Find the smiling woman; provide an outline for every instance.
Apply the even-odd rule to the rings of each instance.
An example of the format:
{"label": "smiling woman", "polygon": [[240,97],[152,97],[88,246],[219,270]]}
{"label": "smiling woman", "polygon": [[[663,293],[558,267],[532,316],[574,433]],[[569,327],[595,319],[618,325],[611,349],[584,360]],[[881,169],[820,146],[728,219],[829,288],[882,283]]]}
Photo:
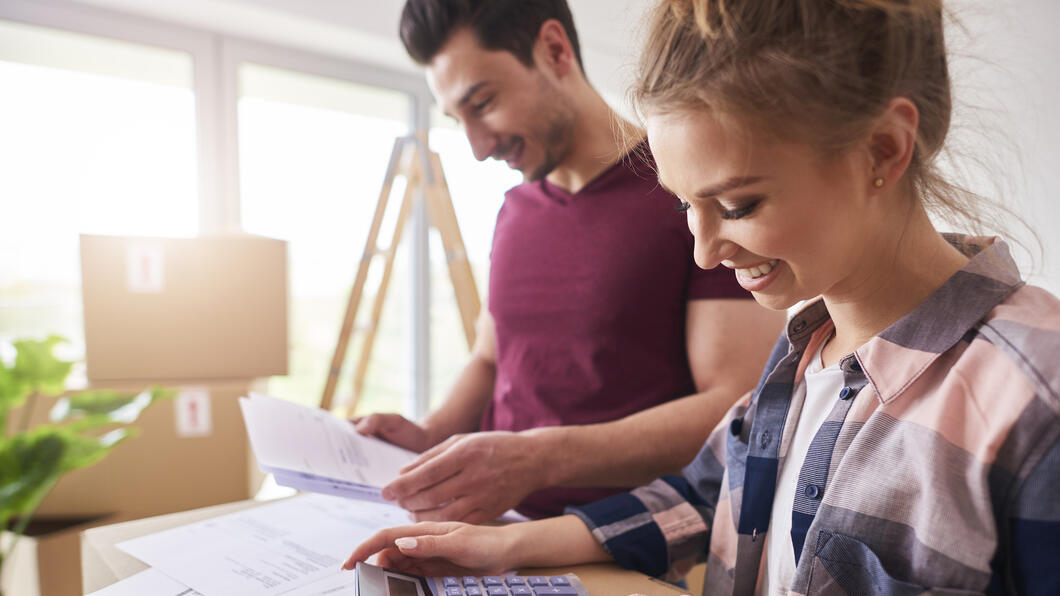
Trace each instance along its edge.
{"label": "smiling woman", "polygon": [[656,3],[634,93],[646,125],[660,180],[682,200],[699,267],[728,266],[761,304],[783,310],[803,301],[777,343],[756,390],[737,402],[684,472],[592,504],[569,508],[563,517],[501,527],[430,523],[383,531],[353,551],[347,566],[378,551],[380,562],[403,569],[493,571],[512,567],[565,565],[610,559],[649,574],[677,580],[696,562],[707,562],[703,594],[893,594],[939,590],[949,593],[1057,593],[1060,589],[1060,505],[1055,496],[1060,487],[1060,299],[1024,283],[1001,238],[938,233],[928,213],[944,209],[973,223],[981,220],[975,198],[955,192],[934,170],[951,121],[942,1],[662,0]]}

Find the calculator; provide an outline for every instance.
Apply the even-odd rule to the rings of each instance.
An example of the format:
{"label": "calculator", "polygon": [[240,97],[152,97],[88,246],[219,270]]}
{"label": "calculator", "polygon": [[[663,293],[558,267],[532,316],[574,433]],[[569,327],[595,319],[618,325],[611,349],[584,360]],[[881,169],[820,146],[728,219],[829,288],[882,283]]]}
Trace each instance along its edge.
{"label": "calculator", "polygon": [[426,577],[405,574],[360,562],[356,566],[356,596],[543,596],[547,595],[566,596],[590,596],[576,575],[570,573],[556,576],[525,576],[519,575]]}

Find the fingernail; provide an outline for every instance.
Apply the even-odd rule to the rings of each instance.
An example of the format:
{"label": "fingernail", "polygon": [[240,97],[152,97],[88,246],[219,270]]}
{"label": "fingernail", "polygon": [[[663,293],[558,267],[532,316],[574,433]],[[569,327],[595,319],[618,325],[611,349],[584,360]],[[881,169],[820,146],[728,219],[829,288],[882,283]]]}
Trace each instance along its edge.
{"label": "fingernail", "polygon": [[392,490],[388,488],[384,488],[381,493],[382,499],[389,501],[394,501],[394,495]]}
{"label": "fingernail", "polygon": [[406,538],[399,538],[395,540],[395,544],[399,549],[404,550],[414,550],[417,546],[417,540],[414,538],[404,537]]}

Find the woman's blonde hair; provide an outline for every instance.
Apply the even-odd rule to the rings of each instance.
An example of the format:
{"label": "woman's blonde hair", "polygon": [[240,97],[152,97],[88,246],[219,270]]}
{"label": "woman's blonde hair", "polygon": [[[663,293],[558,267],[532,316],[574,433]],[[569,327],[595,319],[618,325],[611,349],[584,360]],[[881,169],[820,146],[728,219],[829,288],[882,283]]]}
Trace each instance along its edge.
{"label": "woman's blonde hair", "polygon": [[907,171],[906,183],[927,207],[951,223],[961,222],[980,232],[985,216],[980,209],[979,198],[945,181],[935,163],[949,130],[952,104],[943,27],[942,0],[662,0],[654,7],[632,94],[635,106],[643,113],[706,108],[722,118],[746,125],[774,138],[805,143],[828,155],[844,150],[866,134],[894,97],[905,97],[915,104],[919,112],[919,129],[913,158]]}

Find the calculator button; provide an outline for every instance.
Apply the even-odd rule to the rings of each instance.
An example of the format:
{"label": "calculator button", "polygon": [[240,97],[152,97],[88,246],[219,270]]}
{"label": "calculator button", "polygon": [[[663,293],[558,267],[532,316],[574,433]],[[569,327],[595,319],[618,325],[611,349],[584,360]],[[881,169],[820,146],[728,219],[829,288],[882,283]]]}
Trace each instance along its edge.
{"label": "calculator button", "polygon": [[534,594],[537,596],[553,595],[558,596],[577,596],[578,594],[576,589],[572,586],[534,586]]}
{"label": "calculator button", "polygon": [[530,576],[527,578],[529,586],[545,586],[549,585],[548,578],[541,576]]}
{"label": "calculator button", "polygon": [[460,586],[458,579],[455,577],[444,577],[443,580],[443,584],[445,587],[456,586]]}
{"label": "calculator button", "polygon": [[463,593],[460,587],[457,586],[445,587],[446,596],[463,596]]}
{"label": "calculator button", "polygon": [[470,576],[464,576],[462,579],[462,583],[466,586],[470,585],[474,586],[478,586],[478,578]]}
{"label": "calculator button", "polygon": [[505,587],[501,586],[488,586],[486,589],[486,594],[490,596],[508,596],[509,592]]}
{"label": "calculator button", "polygon": [[495,576],[487,576],[483,578],[482,584],[486,586],[494,586],[494,585],[498,586],[503,585],[502,578]]}
{"label": "calculator button", "polygon": [[483,596],[483,592],[481,588],[477,586],[466,586],[466,596]]}
{"label": "calculator button", "polygon": [[564,586],[571,585],[567,577],[561,576],[555,576],[550,578],[551,584],[554,586]]}
{"label": "calculator button", "polygon": [[511,595],[532,595],[533,593],[529,587],[525,585],[514,585],[510,587]]}
{"label": "calculator button", "polygon": [[507,576],[506,581],[508,586],[525,585],[526,583],[524,578],[520,576]]}

